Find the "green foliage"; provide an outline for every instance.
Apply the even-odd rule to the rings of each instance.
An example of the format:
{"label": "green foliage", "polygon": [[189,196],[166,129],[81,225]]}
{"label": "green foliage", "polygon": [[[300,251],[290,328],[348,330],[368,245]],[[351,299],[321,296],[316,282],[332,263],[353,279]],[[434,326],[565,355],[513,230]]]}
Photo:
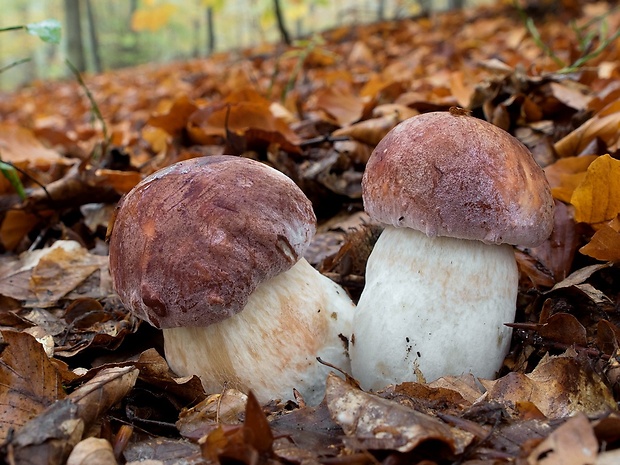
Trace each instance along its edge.
{"label": "green foliage", "polygon": [[559,68],[558,73],[566,74],[577,71],[589,61],[595,58],[599,55],[613,42],[620,36],[620,30],[615,31],[613,34],[609,35],[609,30],[607,22],[607,17],[612,11],[595,18],[581,26],[572,20],[570,26],[574,33],[577,41],[577,46],[580,56],[572,63],[568,63],[561,59],[542,39],[539,31],[534,22],[533,18],[529,17],[517,0],[514,0],[514,4],[520,15],[526,28],[538,47],[557,64]]}
{"label": "green foliage", "polygon": [[55,19],[47,19],[42,21],[27,24],[24,27],[29,34],[37,36],[44,42],[55,44],[59,44],[61,39],[61,23]]}
{"label": "green foliage", "polygon": [[92,94],[86,85],[79,70],[67,59],[66,62],[67,65],[74,75],[79,84],[84,91],[91,105],[91,112],[95,119],[98,120],[101,125],[103,133],[103,144],[100,148],[100,153],[93,152],[93,159],[100,159],[107,149],[110,142],[110,137],[107,130],[107,126],[97,103]]}
{"label": "green foliage", "polygon": [[17,171],[14,166],[6,162],[0,161],[0,171],[4,177],[8,180],[15,190],[22,201],[26,199],[26,193],[20,178]]}
{"label": "green foliage", "polygon": [[31,23],[25,25],[13,26],[5,28],[0,28],[0,32],[3,32],[17,30],[25,30],[30,34],[39,37],[42,41],[54,44],[59,44],[61,37],[61,24],[58,20],[52,19],[48,19],[42,21]]}
{"label": "green foliage", "polygon": [[[295,48],[288,51],[282,54],[281,58],[285,59],[286,58],[296,57],[297,59],[295,66],[290,75],[286,85],[281,94],[281,101],[284,102],[288,93],[293,89],[298,78],[309,55],[319,47],[323,46],[326,43],[322,36],[315,34],[311,39],[297,40],[294,44]],[[275,75],[279,70],[279,62],[276,66]],[[326,54],[332,54],[328,50],[321,51]]]}

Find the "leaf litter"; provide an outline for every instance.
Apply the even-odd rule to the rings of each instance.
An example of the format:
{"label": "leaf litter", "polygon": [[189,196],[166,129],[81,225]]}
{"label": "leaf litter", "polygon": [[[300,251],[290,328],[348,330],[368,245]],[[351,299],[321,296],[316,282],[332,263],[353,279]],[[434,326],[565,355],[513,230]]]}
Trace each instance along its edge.
{"label": "leaf litter", "polygon": [[[4,463],[86,463],[96,456],[104,463],[150,461],[154,463],[321,463],[616,464],[620,442],[617,402],[620,397],[620,219],[619,188],[620,54],[617,40],[581,68],[566,72],[536,43],[512,7],[501,4],[398,21],[333,29],[308,46],[301,43],[286,51],[278,44],[167,65],[149,65],[85,78],[108,128],[92,122],[89,101],[75,81],[43,82],[0,96],[0,158],[14,166],[27,194],[23,200],[4,176],[0,177],[0,305],[0,435]],[[320,271],[343,286],[355,300],[364,286],[365,262],[381,229],[362,212],[360,180],[373,146],[397,123],[413,115],[457,105],[507,130],[527,145],[546,172],[557,204],[553,236],[539,247],[516,249],[520,275],[518,309],[511,351],[497,380],[478,380],[469,375],[389,386],[377,393],[363,392],[351,378],[327,377],[325,401],[313,408],[302,401],[258,405],[255,397],[229,389],[219,393],[204,392],[198,377],[176,378],[162,357],[161,334],[128,314],[112,290],[107,269],[106,231],[116,201],[145,176],[178,160],[227,153],[252,158],[272,165],[295,180],[314,203],[320,227],[306,258]],[[620,28],[620,13],[606,2],[560,3],[560,11],[526,8],[548,48],[567,62],[580,51],[575,29],[565,24],[587,25],[603,14],[611,32]],[[111,143],[101,153],[105,128]]]}

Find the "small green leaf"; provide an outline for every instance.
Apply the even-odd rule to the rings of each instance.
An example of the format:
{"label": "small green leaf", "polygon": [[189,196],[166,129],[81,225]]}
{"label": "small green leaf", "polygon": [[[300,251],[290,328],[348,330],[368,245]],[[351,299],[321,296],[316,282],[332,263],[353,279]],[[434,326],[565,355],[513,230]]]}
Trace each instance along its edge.
{"label": "small green leaf", "polygon": [[0,161],[0,171],[5,178],[9,181],[17,193],[21,200],[26,200],[26,193],[24,189],[23,185],[17,171],[11,164],[4,162]]}
{"label": "small green leaf", "polygon": [[38,22],[30,23],[25,26],[26,30],[31,34],[37,36],[45,42],[56,44],[60,44],[61,34],[61,24],[58,20],[52,19],[48,19]]}

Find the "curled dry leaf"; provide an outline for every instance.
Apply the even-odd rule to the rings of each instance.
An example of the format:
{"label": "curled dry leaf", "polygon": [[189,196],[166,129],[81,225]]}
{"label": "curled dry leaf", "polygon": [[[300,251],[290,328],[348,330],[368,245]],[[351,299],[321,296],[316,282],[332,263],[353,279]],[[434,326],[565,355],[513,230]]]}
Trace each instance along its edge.
{"label": "curled dry leaf", "polygon": [[0,336],[0,441],[5,440],[12,429],[21,427],[44,410],[54,402],[65,397],[65,393],[62,386],[63,380],[56,367],[46,354],[41,344],[32,335],[13,331],[1,331]]}
{"label": "curled dry leaf", "polygon": [[593,236],[588,244],[579,249],[580,253],[594,258],[598,260],[616,262],[620,262],[620,216],[618,216],[608,223],[603,225]]}
{"label": "curled dry leaf", "polygon": [[105,412],[124,398],[134,385],[138,376],[138,370],[131,366],[127,367],[104,369],[89,381],[62,400],[54,403],[42,413],[24,425],[10,440],[8,445],[17,463],[58,465],[63,464],[74,446],[81,440],[83,436]]}
{"label": "curled dry leaf", "polygon": [[248,396],[245,412],[245,420],[242,426],[220,426],[205,437],[200,441],[203,456],[212,461],[218,463],[229,461],[250,465],[255,464],[259,460],[264,461],[273,455],[273,447],[274,437],[266,417],[256,398],[251,391]]}
{"label": "curled dry leaf", "polygon": [[575,221],[584,222],[594,225],[611,220],[620,213],[620,160],[616,160],[607,155],[603,155],[595,160],[589,165],[584,179],[574,191],[569,202],[575,207]]}
{"label": "curled dry leaf", "polygon": [[374,147],[378,144],[381,139],[395,126],[402,120],[398,112],[395,111],[378,117],[362,121],[337,130],[333,132],[332,136],[347,136],[356,140]]}
{"label": "curled dry leaf", "polygon": [[593,416],[616,410],[617,406],[612,394],[602,378],[592,370],[587,361],[578,358],[574,352],[567,351],[564,355],[555,357],[547,356],[543,358],[535,369],[530,374],[524,374],[513,372],[495,381],[482,381],[488,390],[485,400],[490,401],[497,401],[510,407],[520,402],[527,401],[531,402],[548,418],[562,418],[581,412]]}
{"label": "curled dry leaf", "polygon": [[581,155],[588,148],[593,140],[600,139],[610,145],[615,141],[620,123],[620,112],[617,112],[603,116],[596,115],[563,138],[556,142],[554,146],[556,152],[560,158]]}
{"label": "curled dry leaf", "polygon": [[66,163],[67,160],[63,160],[59,153],[53,150],[47,148],[39,141],[31,130],[12,123],[1,122],[0,125],[0,151],[3,161],[10,162],[23,167],[37,167],[41,169],[48,169],[50,165],[57,163]]}
{"label": "curled dry leaf", "polygon": [[364,104],[363,99],[347,92],[329,87],[318,91],[315,95],[316,100],[315,104],[317,108],[324,111],[335,120],[339,126],[347,126],[359,120],[362,116],[364,109]]}
{"label": "curled dry leaf", "polygon": [[574,191],[585,178],[585,174],[590,164],[599,157],[596,155],[583,155],[564,158],[558,160],[554,163],[544,168],[545,174],[552,190],[552,195],[557,199],[568,204]]}
{"label": "curled dry leaf", "polygon": [[7,263],[0,267],[0,294],[22,301],[28,306],[49,307],[73,290],[97,270],[107,274],[107,257],[91,254],[76,241],[62,241],[57,241],[50,247],[22,254],[19,259]]}
{"label": "curled dry leaf", "polygon": [[229,425],[241,424],[242,415],[245,410],[248,398],[246,394],[234,389],[226,389],[220,394],[213,394],[191,408],[182,410],[177,421],[176,426],[182,436],[197,440],[204,436],[217,427],[221,423]]}
{"label": "curled dry leaf", "polygon": [[458,435],[447,425],[430,416],[400,405],[395,402],[362,391],[333,374],[327,377],[326,401],[333,421],[342,428],[347,437],[346,443],[349,448],[357,450],[396,450],[400,452],[410,452],[426,441],[433,440],[444,445],[448,451],[454,454],[461,453],[473,437],[466,434]]}
{"label": "curled dry leaf", "polygon": [[554,431],[531,452],[527,459],[527,465],[591,465],[595,462],[598,451],[598,442],[594,434],[593,429],[586,415],[579,413],[568,420]]}
{"label": "curled dry leaf", "polygon": [[161,102],[159,110],[153,113],[147,121],[147,124],[155,128],[160,128],[170,135],[178,137],[186,126],[191,114],[198,110],[198,106],[186,95],[182,94],[174,100]]}
{"label": "curled dry leaf", "polygon": [[90,437],[79,442],[72,450],[67,460],[66,465],[118,465],[111,445],[107,440],[93,437]]}

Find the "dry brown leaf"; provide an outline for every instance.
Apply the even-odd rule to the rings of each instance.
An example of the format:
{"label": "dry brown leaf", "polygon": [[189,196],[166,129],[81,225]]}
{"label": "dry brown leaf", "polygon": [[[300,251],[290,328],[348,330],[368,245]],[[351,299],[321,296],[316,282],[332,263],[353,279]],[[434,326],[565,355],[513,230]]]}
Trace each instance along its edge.
{"label": "dry brown leaf", "polygon": [[73,449],[67,459],[66,465],[118,465],[111,445],[107,440],[100,438],[90,437],[79,442]]}
{"label": "dry brown leaf", "polygon": [[19,210],[9,210],[0,225],[0,242],[5,249],[10,251],[15,249],[23,239],[35,226],[40,220],[36,215]]}
{"label": "dry brown leaf", "polygon": [[595,462],[598,450],[598,442],[595,436],[591,425],[586,415],[579,413],[567,421],[553,432],[532,451],[527,459],[527,465],[591,465]]}
{"label": "dry brown leaf", "polygon": [[567,106],[579,111],[585,110],[592,99],[590,95],[583,94],[588,88],[579,87],[572,81],[566,81],[564,82],[551,82],[550,85],[552,95]]}
{"label": "dry brown leaf", "polygon": [[387,114],[377,118],[368,119],[344,128],[339,129],[333,132],[332,136],[348,136],[373,147],[377,145],[382,138],[397,124],[401,121],[400,114],[396,111],[390,114]]}
{"label": "dry brown leaf", "polygon": [[187,95],[183,94],[172,101],[165,101],[160,104],[160,111],[153,113],[146,123],[153,127],[162,129],[170,135],[174,136],[178,136],[185,127],[191,115],[199,108]]}
{"label": "dry brown leaf", "polygon": [[595,116],[560,140],[554,145],[557,154],[561,157],[565,157],[581,155],[584,151],[594,139],[598,138],[611,145],[617,136],[620,125],[620,112],[599,117]]}
{"label": "dry brown leaf", "polygon": [[18,429],[39,414],[55,401],[64,398],[63,380],[56,367],[50,360],[40,343],[29,334],[12,331],[0,331],[0,440],[5,440],[12,429]]}
{"label": "dry brown leaf", "polygon": [[552,189],[552,193],[555,198],[569,204],[572,195],[574,191],[584,179],[586,171],[592,162],[599,157],[596,155],[579,156],[563,158],[548,166],[544,170],[547,178]]}
{"label": "dry brown leaf", "polygon": [[[91,254],[74,241],[58,241],[50,247],[24,253],[18,258],[7,260],[0,264],[0,295],[12,298],[22,302],[23,306],[33,306],[39,308],[52,305],[59,299],[69,296],[79,286],[92,282],[96,282],[97,288],[92,293],[94,297],[99,298],[107,297],[111,291],[107,261],[107,257]],[[88,289],[81,289],[81,296],[88,296]]]}
{"label": "dry brown leaf", "polygon": [[74,289],[95,271],[107,268],[107,257],[93,255],[75,241],[57,241],[53,246],[45,250],[33,267],[29,277],[30,283],[29,289],[35,299],[30,303],[42,307],[52,305]]}
{"label": "dry brown leaf", "polygon": [[63,158],[55,151],[47,148],[37,139],[32,131],[28,129],[12,123],[0,122],[0,156],[3,161],[13,163],[22,166],[36,166],[41,168],[50,166],[51,164],[61,162]]}
{"label": "dry brown leaf", "polygon": [[197,440],[204,436],[219,423],[231,425],[240,424],[247,402],[247,395],[235,389],[226,389],[220,394],[215,394],[211,395],[191,408],[182,410],[177,421],[176,426],[182,436],[192,439]]}
{"label": "dry brown leaf", "polygon": [[11,439],[9,445],[17,463],[58,465],[63,464],[73,448],[82,438],[85,433],[114,405],[124,398],[133,387],[138,377],[138,370],[131,366],[127,367],[103,369],[92,379],[61,400],[54,403],[42,413],[24,425]]}
{"label": "dry brown leaf", "polygon": [[327,88],[319,91],[315,94],[316,101],[315,106],[324,111],[329,115],[334,118],[338,125],[343,126],[349,125],[359,120],[362,116],[364,108],[364,104],[362,98],[353,95],[333,88]]}
{"label": "dry brown leaf", "polygon": [[584,246],[579,250],[582,254],[604,261],[611,261],[615,262],[620,261],[620,215],[608,223],[604,225],[594,234],[589,243]]}
{"label": "dry brown leaf", "polygon": [[[536,262],[533,268],[530,268],[532,275],[542,279],[542,281],[532,280],[535,285],[539,284],[549,287],[566,278],[573,266],[573,262],[576,251],[580,244],[580,236],[576,229],[571,207],[557,200],[556,199],[554,213],[554,225],[551,236],[539,246],[529,249],[527,256]],[[519,258],[521,251],[517,250],[518,265],[522,264]],[[544,278],[549,276],[549,272],[552,279],[548,281]]]}
{"label": "dry brown leaf", "polygon": [[610,390],[601,377],[592,370],[587,363],[577,359],[575,354],[568,351],[565,355],[554,357],[546,356],[529,375],[513,372],[495,381],[482,381],[488,391],[485,400],[512,405],[525,401],[532,402],[547,418],[563,418],[579,412],[594,416],[618,409],[616,403]]}
{"label": "dry brown leaf", "polygon": [[585,327],[578,321],[576,317],[570,314],[561,312],[554,314],[545,321],[538,329],[539,335],[546,339],[563,344],[570,345],[575,344],[581,346],[586,346],[587,342],[587,335]]}
{"label": "dry brown leaf", "polygon": [[273,455],[273,446],[274,438],[267,420],[255,396],[250,391],[246,405],[244,424],[237,426],[220,425],[204,438],[200,442],[203,456],[213,462],[220,463],[227,461],[249,465],[256,463],[260,460],[266,460]]}
{"label": "dry brown leaf", "polygon": [[400,452],[410,452],[425,441],[434,440],[444,445],[453,453],[457,454],[463,451],[468,441],[456,436],[447,425],[430,416],[362,391],[333,374],[329,374],[327,379],[326,390],[326,401],[333,421],[341,427],[347,436],[349,447],[355,449],[396,450]]}
{"label": "dry brown leaf", "polygon": [[588,266],[575,271],[566,278],[560,282],[555,285],[549,292],[568,287],[581,285],[588,279],[596,272],[602,269],[606,268],[610,266],[610,264],[597,264]]}
{"label": "dry brown leaf", "polygon": [[98,185],[111,187],[120,194],[124,194],[128,192],[137,184],[141,181],[142,175],[136,171],[123,171],[107,169],[97,169],[95,172],[95,180]]}
{"label": "dry brown leaf", "polygon": [[463,108],[469,108],[476,90],[476,86],[472,82],[471,78],[467,79],[463,70],[451,72],[450,79],[450,87],[452,95],[454,96],[459,106]]}

